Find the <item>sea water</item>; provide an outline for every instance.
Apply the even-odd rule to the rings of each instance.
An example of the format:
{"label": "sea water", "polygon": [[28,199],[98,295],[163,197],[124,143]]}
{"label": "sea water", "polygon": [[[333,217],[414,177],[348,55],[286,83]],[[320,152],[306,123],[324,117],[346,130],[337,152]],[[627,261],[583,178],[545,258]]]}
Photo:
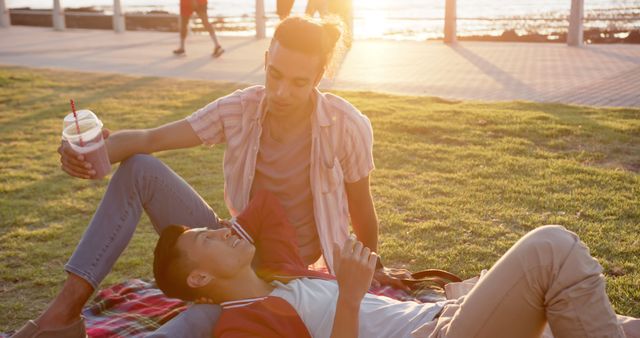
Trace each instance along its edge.
{"label": "sea water", "polygon": [[[458,35],[500,35],[505,30],[515,30],[520,33],[533,32],[544,34],[551,32],[566,31],[568,24],[567,18],[570,10],[571,0],[457,0]],[[442,37],[445,0],[353,0],[354,14],[354,34],[356,38],[381,38],[401,40],[421,40]],[[640,25],[640,0],[585,0],[585,28],[599,28],[638,29]],[[255,0],[209,0],[208,12],[212,20],[221,22],[228,31],[221,32],[224,35],[254,35]],[[145,12],[156,10],[179,13],[179,0],[120,0],[125,12]],[[113,0],[61,0],[63,8],[72,8],[92,6],[110,13],[112,9]],[[7,0],[9,7],[51,8],[54,1],[40,0]],[[276,0],[264,0],[265,8],[268,19],[268,29],[272,30],[277,20],[275,13]],[[306,0],[295,0],[292,13],[303,13],[306,6]]]}

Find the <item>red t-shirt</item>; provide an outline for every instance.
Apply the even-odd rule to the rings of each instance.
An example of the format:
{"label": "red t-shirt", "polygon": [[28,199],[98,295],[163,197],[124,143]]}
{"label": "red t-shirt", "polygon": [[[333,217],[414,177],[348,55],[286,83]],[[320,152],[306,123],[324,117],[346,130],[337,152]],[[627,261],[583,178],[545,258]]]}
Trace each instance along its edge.
{"label": "red t-shirt", "polygon": [[[300,256],[295,234],[295,228],[288,221],[285,211],[275,196],[271,193],[263,190],[255,193],[247,208],[238,216],[232,228],[236,234],[254,244],[256,248],[256,274],[267,282],[277,280],[285,283],[293,279],[304,277],[327,279],[335,279],[335,277],[322,272],[309,270]],[[306,327],[293,307],[282,298],[268,296],[257,299],[238,300],[220,304],[223,310],[214,330],[214,336],[223,338],[250,337],[270,338],[274,337],[299,338],[311,337]]]}

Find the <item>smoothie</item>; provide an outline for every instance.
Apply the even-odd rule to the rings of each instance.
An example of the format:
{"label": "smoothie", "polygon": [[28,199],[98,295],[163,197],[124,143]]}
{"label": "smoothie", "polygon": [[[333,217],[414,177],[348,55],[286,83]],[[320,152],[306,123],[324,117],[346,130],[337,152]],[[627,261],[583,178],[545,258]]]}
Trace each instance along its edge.
{"label": "smoothie", "polygon": [[92,169],[96,172],[92,179],[99,179],[104,177],[110,172],[111,166],[104,140],[102,136],[102,123],[93,112],[86,110],[82,110],[78,112],[78,120],[79,134],[72,113],[70,120],[68,115],[64,121],[63,138],[69,142],[73,150],[84,156],[86,161],[92,164]]}

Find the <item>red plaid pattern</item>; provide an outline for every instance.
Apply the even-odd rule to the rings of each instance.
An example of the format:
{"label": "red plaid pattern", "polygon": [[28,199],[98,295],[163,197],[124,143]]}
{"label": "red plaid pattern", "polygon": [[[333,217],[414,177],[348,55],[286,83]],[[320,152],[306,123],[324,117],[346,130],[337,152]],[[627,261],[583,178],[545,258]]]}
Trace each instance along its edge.
{"label": "red plaid pattern", "polygon": [[187,304],[181,300],[168,298],[152,283],[137,279],[133,279],[100,291],[93,301],[92,305],[84,309],[83,314],[86,318],[87,334],[91,337],[101,338],[112,337],[140,337],[155,330],[185,309]]}

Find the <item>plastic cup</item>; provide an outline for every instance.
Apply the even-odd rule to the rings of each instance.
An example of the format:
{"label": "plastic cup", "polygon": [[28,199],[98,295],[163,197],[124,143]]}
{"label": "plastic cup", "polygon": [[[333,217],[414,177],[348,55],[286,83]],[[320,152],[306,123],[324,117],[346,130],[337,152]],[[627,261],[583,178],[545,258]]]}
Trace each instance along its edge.
{"label": "plastic cup", "polygon": [[78,119],[79,133],[75,121],[73,113],[69,113],[63,120],[63,126],[62,137],[69,143],[73,150],[80,154],[82,154],[87,162],[91,163],[92,169],[96,172],[92,179],[99,179],[105,176],[110,172],[111,166],[102,133],[103,122],[91,111],[84,109],[76,112]]}

